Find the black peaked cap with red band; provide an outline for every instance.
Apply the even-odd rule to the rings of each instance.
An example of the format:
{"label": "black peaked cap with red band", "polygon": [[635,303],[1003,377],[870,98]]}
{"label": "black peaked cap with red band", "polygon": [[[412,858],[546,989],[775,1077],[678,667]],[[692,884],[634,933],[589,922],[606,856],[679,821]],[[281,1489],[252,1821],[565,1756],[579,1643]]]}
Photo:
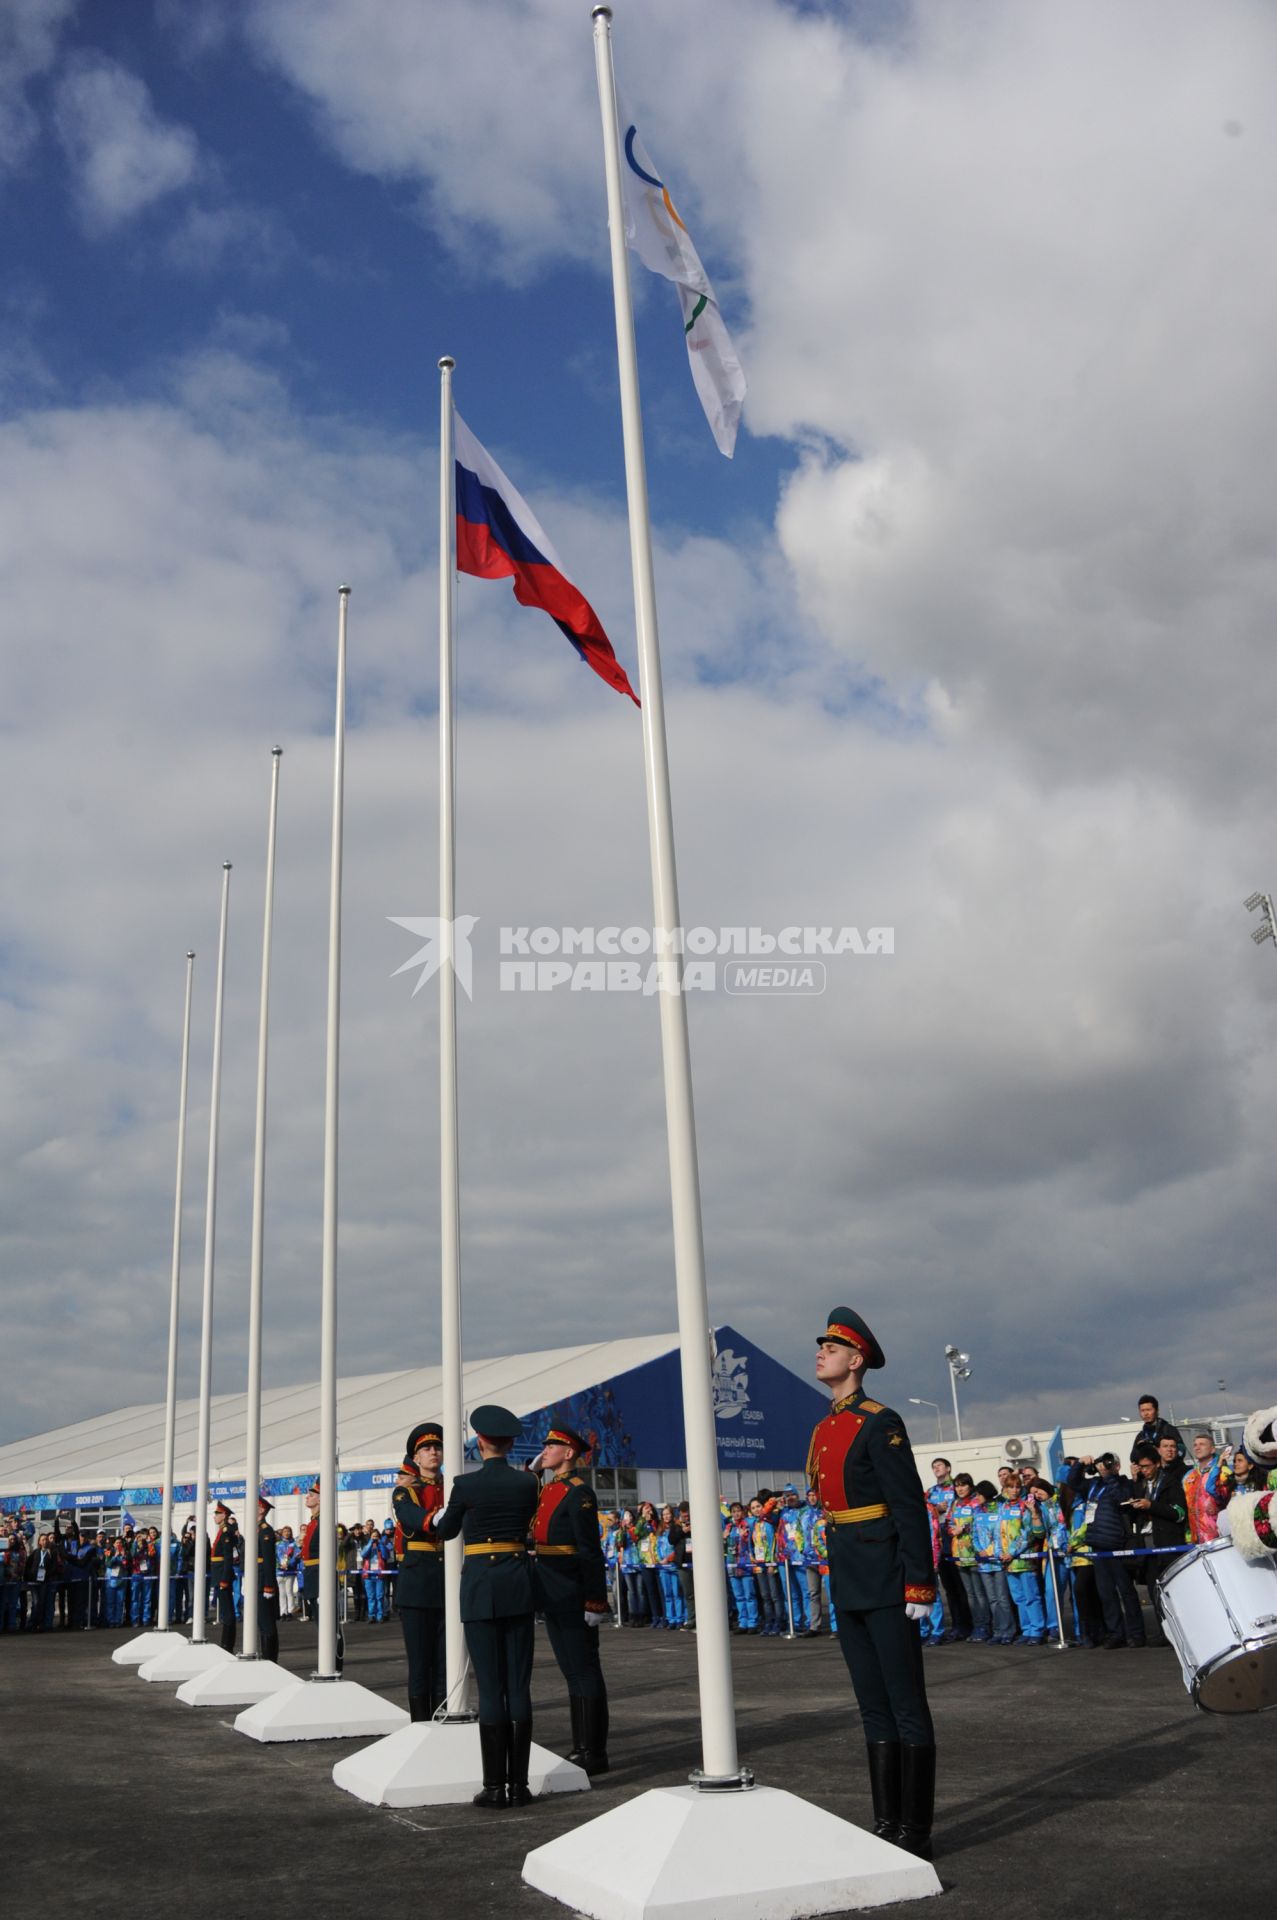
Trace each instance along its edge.
{"label": "black peaked cap with red band", "polygon": [[863,1318],[848,1307],[837,1307],[830,1312],[827,1329],[817,1336],[817,1345],[831,1340],[853,1348],[865,1355],[866,1370],[883,1368],[886,1363],[882,1349]]}
{"label": "black peaked cap with red band", "polygon": [[574,1431],[558,1423],[553,1423],[546,1434],[543,1445],[562,1444],[572,1447],[579,1458],[591,1452],[590,1443]]}
{"label": "black peaked cap with red band", "polygon": [[418,1447],[428,1441],[435,1441],[442,1447],[444,1438],[441,1423],[436,1420],[427,1420],[417,1424],[408,1435],[405,1447],[404,1463],[405,1467],[415,1471],[415,1453]]}

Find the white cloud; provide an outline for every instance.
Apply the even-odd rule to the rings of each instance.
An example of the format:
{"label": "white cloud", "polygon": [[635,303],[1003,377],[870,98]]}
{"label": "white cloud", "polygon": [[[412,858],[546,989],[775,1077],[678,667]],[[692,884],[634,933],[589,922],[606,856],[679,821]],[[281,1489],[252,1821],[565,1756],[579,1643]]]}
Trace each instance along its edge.
{"label": "white cloud", "polygon": [[[861,44],[847,18],[752,0],[658,1],[617,20],[618,64],[718,281],[747,317],[752,424],[804,449],[769,538],[753,525],[737,544],[664,532],[658,553],[684,910],[697,923],[894,925],[895,959],[844,962],[820,1002],[697,1001],[693,1040],[713,1305],[801,1367],[817,1316],[848,1291],[892,1320],[892,1397],[935,1391],[946,1338],[973,1348],[983,1427],[1112,1413],[1148,1384],[1187,1398],[1222,1367],[1239,1398],[1264,1393],[1272,1342],[1272,958],[1251,949],[1241,899],[1267,884],[1274,576],[1265,517],[1273,423],[1272,18],[1252,0],[1049,8],[916,6],[896,43]],[[0,434],[0,556],[18,649],[7,690],[11,723],[4,1034],[10,1267],[30,1279],[32,1329],[59,1317],[110,1360],[95,1403],[154,1397],[159,1335],[130,1308],[166,1288],[168,1159],[182,950],[200,947],[204,1052],[219,861],[236,859],[220,1360],[239,1384],[260,839],[270,743],[287,746],[273,1077],[269,1364],[277,1378],[313,1376],[332,589],[354,577],[343,1152],[344,1365],[376,1367],[409,1323],[433,1353],[433,1039],[429,1006],[391,976],[406,951],[387,918],[433,908],[431,457],[428,450],[298,414],[234,323],[152,404],[29,414]],[[647,914],[646,837],[635,721],[504,588],[463,582],[461,899],[478,918],[476,999],[462,1021],[467,1327],[477,1350],[498,1310],[508,1345],[668,1326],[673,1312],[655,1010],[647,1000],[485,994],[483,941],[499,923],[628,923]],[[256,43],[304,92],[348,163],[421,188],[423,209],[485,275],[604,257],[589,26],[557,3],[487,7],[484,39],[405,0],[256,0]],[[631,663],[623,520],[498,447]]]}
{"label": "white cloud", "polygon": [[[220,860],[234,859],[216,1384],[238,1385],[242,1359],[261,859],[270,744],[285,744],[273,1034],[267,1367],[273,1379],[314,1377],[332,659],[337,579],[353,579],[343,1053],[343,1367],[376,1368],[410,1324],[434,1353],[434,1030],[430,1000],[393,975],[407,951],[389,916],[432,911],[434,839],[432,452],[296,414],[275,382],[223,348],[188,366],[170,396],[142,405],[29,414],[0,433],[0,551],[18,649],[9,679],[8,817],[0,1168],[19,1345],[61,1326],[95,1365],[55,1356],[60,1391],[96,1406],[153,1398],[161,1358],[182,952],[199,950],[187,1258],[199,1247],[213,942]],[[713,1306],[804,1367],[810,1325],[848,1286],[891,1319],[895,1390],[933,1390],[939,1345],[957,1331],[979,1356],[983,1421],[1013,1430],[1064,1380],[1074,1409],[1101,1412],[1151,1378],[1179,1389],[1195,1334],[1254,1392],[1276,1328],[1265,1284],[1274,1096],[1255,1064],[1277,1033],[1239,903],[1267,847],[1259,822],[1204,820],[1188,800],[1133,780],[1042,793],[1004,752],[883,732],[824,706],[816,652],[808,674],[702,688],[684,640],[722,602],[723,637],[769,580],[720,543],[662,541],[658,558],[669,644],[671,733],[685,915],[706,925],[892,924],[896,957],[835,962],[821,1001],[695,1000],[692,1027]],[[632,710],[578,666],[550,624],[516,607],[505,586],[463,581],[459,907],[477,915],[475,997],[461,1021],[468,1342],[481,1349],[499,1312],[505,1346],[661,1328],[674,1315],[655,1006],[639,996],[505,996],[493,990],[498,925],[642,923],[649,901],[639,730]],[[521,474],[565,552],[587,556],[590,587],[629,658],[622,517]],[[1055,1326],[1105,1326],[1088,1388]],[[5,1403],[11,1431],[45,1423],[44,1374]],[[1220,1332],[1222,1292],[1245,1339]],[[194,1366],[192,1283],[183,1366]]]}
{"label": "white cloud", "polygon": [[27,95],[30,83],[47,73],[56,59],[62,31],[76,9],[76,0],[8,0],[0,13],[0,170],[15,168],[25,157],[38,135],[39,119]]}
{"label": "white cloud", "polygon": [[198,171],[198,141],[188,128],[160,119],[144,81],[118,64],[99,56],[79,55],[68,65],[56,88],[55,127],[72,171],[73,187],[81,219],[91,233],[107,234],[138,215],[152,204],[192,184]]}

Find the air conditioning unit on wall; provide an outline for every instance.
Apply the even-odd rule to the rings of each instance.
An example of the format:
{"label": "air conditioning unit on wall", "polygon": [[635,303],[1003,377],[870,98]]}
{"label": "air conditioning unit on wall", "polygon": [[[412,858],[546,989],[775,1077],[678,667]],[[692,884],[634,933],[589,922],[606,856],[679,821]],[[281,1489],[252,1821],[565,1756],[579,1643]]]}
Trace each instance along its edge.
{"label": "air conditioning unit on wall", "polygon": [[1012,1435],[1004,1441],[1003,1452],[1006,1459],[1010,1462],[1036,1463],[1040,1457],[1038,1443],[1032,1435],[1018,1436]]}

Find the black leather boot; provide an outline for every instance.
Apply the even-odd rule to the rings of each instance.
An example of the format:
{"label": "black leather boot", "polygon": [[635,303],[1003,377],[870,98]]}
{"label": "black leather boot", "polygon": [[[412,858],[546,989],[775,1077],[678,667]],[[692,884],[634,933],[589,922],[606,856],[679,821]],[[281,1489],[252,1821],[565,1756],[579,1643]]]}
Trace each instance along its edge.
{"label": "black leather boot", "polygon": [[532,1742],[532,1723],[530,1719],[511,1723],[509,1728],[508,1759],[508,1803],[512,1808],[530,1804],[533,1798],[528,1782],[530,1750]]}
{"label": "black leather boot", "polygon": [[410,1721],[414,1723],[428,1721],[431,1717],[429,1701],[425,1695],[409,1696]]}
{"label": "black leather boot", "polygon": [[590,1778],[606,1773],[609,1769],[607,1746],[609,1722],[608,1700],[604,1697],[597,1699],[583,1699],[581,1703],[584,1735],[582,1756],[578,1762]]}
{"label": "black leather boot", "polygon": [[506,1756],[508,1723],[480,1723],[478,1728],[482,1760],[484,1787],[473,1799],[473,1805],[480,1808],[503,1809],[509,1805],[506,1783]]}
{"label": "black leather boot", "polygon": [[932,1859],[931,1835],[933,1823],[936,1765],[936,1747],[904,1744],[901,1749],[901,1818],[897,1844],[907,1851],[924,1860]]}
{"label": "black leather boot", "polygon": [[873,1833],[879,1837],[895,1843],[901,1822],[902,1790],[900,1742],[867,1742],[867,1751],[874,1817]]}
{"label": "black leather boot", "polygon": [[581,1696],[569,1694],[569,1702],[572,1736],[572,1746],[566,1757],[571,1762],[578,1765],[582,1764],[587,1745],[584,1715],[585,1701]]}

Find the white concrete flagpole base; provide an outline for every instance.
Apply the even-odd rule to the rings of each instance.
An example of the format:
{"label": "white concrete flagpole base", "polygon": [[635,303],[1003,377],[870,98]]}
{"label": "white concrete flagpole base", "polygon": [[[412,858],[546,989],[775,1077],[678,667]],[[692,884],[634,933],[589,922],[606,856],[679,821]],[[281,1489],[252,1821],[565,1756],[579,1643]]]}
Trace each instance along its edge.
{"label": "white concrete flagpole base", "polygon": [[175,1698],[190,1706],[246,1706],[305,1683],[300,1677],[272,1661],[238,1656],[227,1664],[215,1666],[178,1687]]}
{"label": "white concrete flagpole base", "polygon": [[[862,1909],[940,1894],[942,1885],[931,1865],[785,1791],[768,1788],[715,1792],[689,1787],[651,1790],[530,1852],[523,1867],[524,1882],[593,1920],[790,1920]],[[783,1835],[783,1844],[766,1844],[771,1835]]]}
{"label": "white concrete flagpole base", "polygon": [[[468,1803],[484,1784],[477,1722],[413,1722],[367,1748],[341,1759],[332,1770],[335,1785],[369,1804],[398,1807]],[[584,1770],[534,1742],[530,1750],[528,1784],[533,1794],[584,1791],[591,1784]]]}
{"label": "white concrete flagpole base", "polygon": [[264,1743],[376,1738],[411,1724],[408,1713],[358,1683],[312,1677],[281,1693],[276,1693],[241,1712],[234,1721],[235,1730]]}
{"label": "white concrete flagpole base", "polygon": [[135,1636],[112,1652],[111,1659],[113,1663],[122,1666],[139,1666],[162,1655],[175,1646],[188,1644],[184,1636],[171,1629],[150,1629]]}
{"label": "white concrete flagpole base", "polygon": [[194,1643],[178,1637],[175,1644],[138,1668],[138,1676],[146,1682],[177,1684],[192,1678],[210,1669],[232,1661],[234,1657],[218,1644],[210,1642]]}

